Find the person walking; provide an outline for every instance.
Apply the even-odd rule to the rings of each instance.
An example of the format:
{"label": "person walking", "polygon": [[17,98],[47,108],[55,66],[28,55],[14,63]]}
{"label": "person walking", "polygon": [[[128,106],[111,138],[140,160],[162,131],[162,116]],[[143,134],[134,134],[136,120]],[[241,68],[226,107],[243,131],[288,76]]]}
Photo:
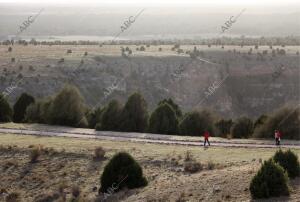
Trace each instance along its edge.
{"label": "person walking", "polygon": [[282,134],[278,129],[278,145],[282,144],[281,143]]}
{"label": "person walking", "polygon": [[275,140],[275,144],[278,145],[280,144],[280,134],[278,130],[275,130],[275,136],[274,134]]}
{"label": "person walking", "polygon": [[206,141],[210,147],[210,144],[209,139],[210,135],[208,131],[205,131],[204,134],[204,146],[206,146]]}

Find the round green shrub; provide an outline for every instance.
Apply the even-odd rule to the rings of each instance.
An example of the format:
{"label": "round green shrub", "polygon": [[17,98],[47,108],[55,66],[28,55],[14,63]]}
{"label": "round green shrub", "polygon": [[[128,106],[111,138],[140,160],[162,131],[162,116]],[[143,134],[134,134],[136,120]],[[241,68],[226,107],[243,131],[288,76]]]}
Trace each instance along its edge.
{"label": "round green shrub", "polygon": [[24,121],[25,114],[27,107],[31,104],[35,102],[35,100],[32,96],[27,94],[28,93],[23,93],[18,99],[14,106],[14,110],[13,119],[14,122],[19,123],[23,121]]}
{"label": "round green shrub", "polygon": [[278,197],[282,195],[289,195],[288,178],[287,174],[281,166],[273,161],[273,159],[264,162],[262,166],[258,172],[253,178],[250,184],[250,191],[252,198],[257,199],[257,198],[261,198]]}
{"label": "round green shrub", "polygon": [[132,156],[125,152],[121,152],[116,154],[115,154],[109,162],[105,167],[101,177],[101,186],[99,190],[99,193],[104,193],[108,192],[113,188],[115,192],[116,192],[123,188],[124,187],[131,189],[145,186],[147,185],[147,181],[143,174],[142,168],[140,166],[134,159]]}
{"label": "round green shrub", "polygon": [[300,166],[298,158],[298,156],[290,150],[285,151],[285,152],[280,149],[275,154],[273,158],[275,162],[279,164],[281,166],[287,171],[288,175],[290,178],[294,178],[298,176],[300,176]]}
{"label": "round green shrub", "polygon": [[148,126],[148,117],[147,104],[144,98],[138,93],[133,93],[128,99],[122,111],[120,119],[120,130],[124,132],[145,132]]}
{"label": "round green shrub", "polygon": [[[122,111],[122,107],[121,106],[117,100],[112,100],[104,110],[101,115],[101,123],[100,128],[96,128],[96,130],[111,131],[118,131],[119,127],[120,116]],[[98,124],[97,126],[99,126]]]}
{"label": "round green shrub", "polygon": [[149,129],[148,129],[150,133],[163,134],[177,134],[178,130],[178,122],[175,111],[172,108],[169,104],[165,103],[161,104],[160,104],[151,115],[149,122]]}
{"label": "round green shrub", "polygon": [[77,127],[87,127],[88,123],[87,124],[86,113],[86,108],[84,103],[84,99],[77,88],[71,85],[67,85],[56,95],[51,104],[50,111],[50,115],[49,120],[50,118],[50,124],[57,125],[61,125]]}

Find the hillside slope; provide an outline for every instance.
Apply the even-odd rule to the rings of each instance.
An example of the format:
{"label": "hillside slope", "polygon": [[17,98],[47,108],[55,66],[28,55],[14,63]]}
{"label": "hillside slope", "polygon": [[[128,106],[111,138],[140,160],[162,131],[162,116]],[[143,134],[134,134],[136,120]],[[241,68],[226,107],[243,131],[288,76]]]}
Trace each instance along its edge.
{"label": "hillside slope", "polygon": [[[160,100],[169,97],[173,99],[185,110],[198,109],[202,107],[208,107],[227,117],[234,117],[243,115],[256,116],[273,110],[287,103],[293,104],[299,102],[299,55],[295,54],[297,47],[286,47],[287,54],[273,57],[269,54],[264,55],[258,54],[270,47],[260,47],[250,55],[246,53],[251,47],[227,47],[223,49],[216,47],[210,49],[204,46],[196,46],[201,52],[201,56],[197,59],[192,59],[185,54],[180,54],[170,51],[170,46],[163,46],[163,52],[157,51],[160,46],[152,46],[143,52],[135,51],[136,46],[132,45],[133,54],[127,57],[120,55],[120,46],[107,46],[103,47],[95,46],[23,46],[15,45],[12,52],[7,51],[8,46],[1,45],[0,50],[4,54],[0,56],[0,88],[2,92],[11,86],[16,86],[8,98],[11,103],[23,92],[27,92],[38,98],[51,95],[59,90],[67,82],[74,84],[79,88],[89,106],[102,105],[115,98],[124,102],[130,94],[136,91],[141,92],[147,101],[151,111]],[[184,51],[191,50],[194,46],[185,46]],[[71,54],[66,53],[68,49],[73,50]],[[82,56],[86,50],[88,55]],[[10,61],[14,56],[15,62]],[[62,57],[65,61],[60,61]]]}

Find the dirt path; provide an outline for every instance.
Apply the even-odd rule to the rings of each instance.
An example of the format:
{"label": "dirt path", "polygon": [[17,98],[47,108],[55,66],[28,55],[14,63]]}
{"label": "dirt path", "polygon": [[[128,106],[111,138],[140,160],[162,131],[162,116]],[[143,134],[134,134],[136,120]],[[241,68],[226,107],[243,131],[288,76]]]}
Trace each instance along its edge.
{"label": "dirt path", "polygon": [[[115,132],[101,131],[97,131],[86,129],[80,130],[78,133],[76,130],[72,131],[35,130],[31,129],[20,129],[4,128],[0,128],[0,133],[7,134],[31,135],[42,136],[49,136],[66,137],[79,138],[102,139],[116,141],[121,141],[142,142],[146,143],[167,144],[174,144],[192,146],[203,146],[203,141],[179,140],[173,139],[172,140],[173,136],[167,135],[157,135],[142,133],[129,133]],[[257,143],[249,142],[242,143],[240,142],[220,141],[215,141],[211,140],[211,146],[228,147],[241,147],[264,148],[276,148],[277,146],[272,144],[266,140],[265,142],[261,141]],[[287,148],[293,148],[300,149],[300,144],[284,144],[280,147]]]}

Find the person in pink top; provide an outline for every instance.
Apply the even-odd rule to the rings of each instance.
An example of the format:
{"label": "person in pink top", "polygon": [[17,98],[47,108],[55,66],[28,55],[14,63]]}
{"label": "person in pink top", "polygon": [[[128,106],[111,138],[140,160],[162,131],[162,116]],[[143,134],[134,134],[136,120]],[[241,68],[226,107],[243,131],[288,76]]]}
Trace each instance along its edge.
{"label": "person in pink top", "polygon": [[280,145],[282,136],[282,134],[278,129],[278,145]]}
{"label": "person in pink top", "polygon": [[281,132],[280,134],[279,130],[275,130],[275,136],[274,134],[275,140],[276,145],[280,145]]}

